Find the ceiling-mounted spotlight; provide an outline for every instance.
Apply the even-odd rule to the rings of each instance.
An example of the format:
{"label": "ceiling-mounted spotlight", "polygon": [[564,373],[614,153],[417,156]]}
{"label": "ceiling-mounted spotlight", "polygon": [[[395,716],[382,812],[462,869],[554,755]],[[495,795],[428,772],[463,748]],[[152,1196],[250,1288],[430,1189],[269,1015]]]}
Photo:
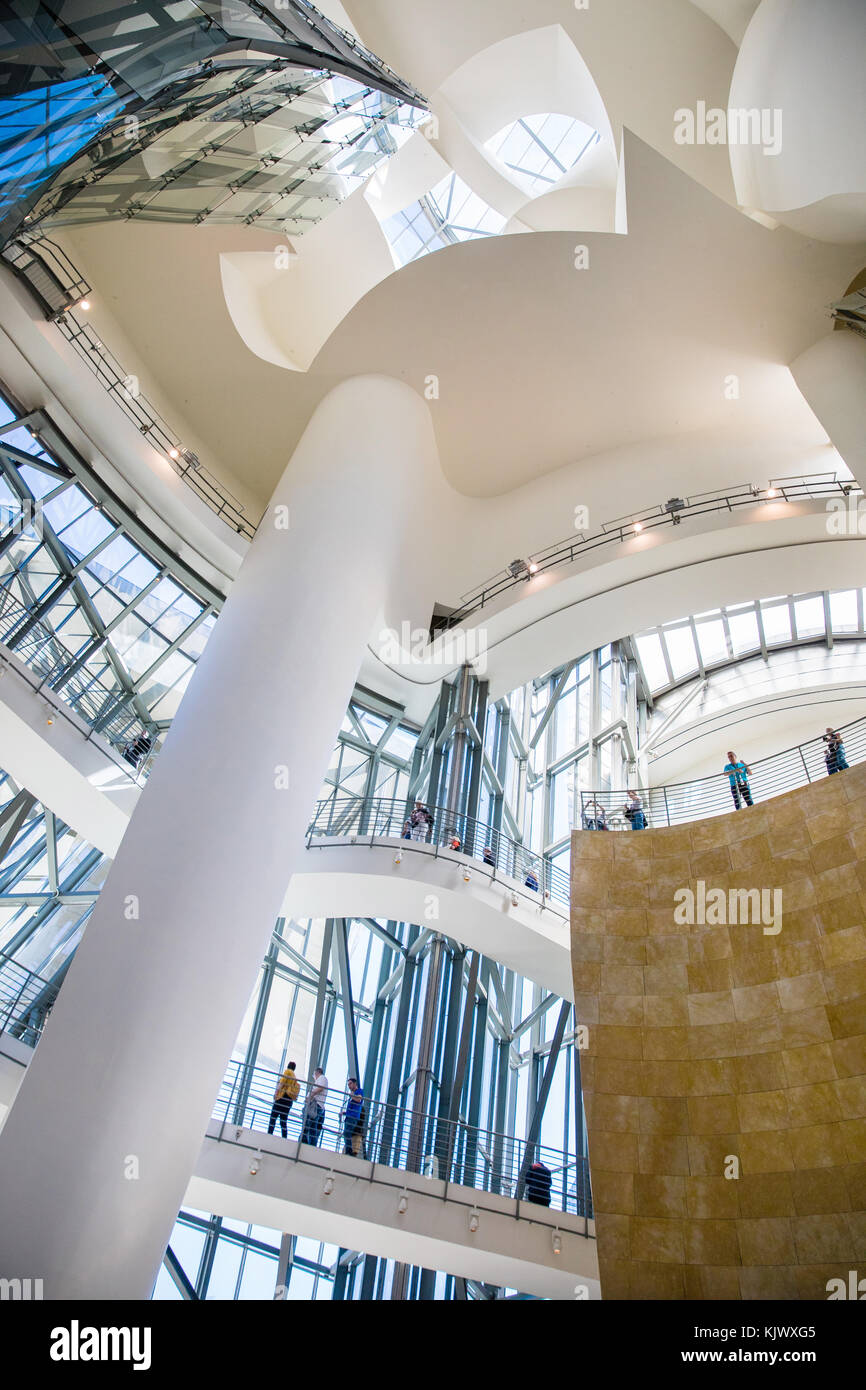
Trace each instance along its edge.
{"label": "ceiling-mounted spotlight", "polygon": [[478,1231],[479,1225],[479,1217],[476,1209],[473,1209],[469,1219],[469,1231],[474,1234]]}
{"label": "ceiling-mounted spotlight", "polygon": [[179,448],[173,447],[168,450],[168,456],[173,460],[178,460],[180,453]]}
{"label": "ceiling-mounted spotlight", "polygon": [[399,865],[402,861],[402,851],[398,850],[394,857],[394,864]]}
{"label": "ceiling-mounted spotlight", "polygon": [[470,882],[471,876],[467,866],[463,866],[463,871],[462,875],[465,882]]}
{"label": "ceiling-mounted spotlight", "polygon": [[668,500],[663,506],[663,510],[670,514],[672,522],[675,526],[681,524],[681,516],[678,514],[686,509],[686,504],[684,499],[675,497]]}
{"label": "ceiling-mounted spotlight", "polygon": [[633,528],[634,533],[638,534],[642,532],[643,528],[643,524],[639,521],[634,523]]}
{"label": "ceiling-mounted spotlight", "polygon": [[779,496],[779,491],[775,486],[771,486],[766,489],[766,496],[769,498],[773,498]]}
{"label": "ceiling-mounted spotlight", "polygon": [[530,567],[526,560],[522,559],[514,559],[507,567],[509,573],[513,579],[517,580],[523,578],[528,578],[530,571]]}
{"label": "ceiling-mounted spotlight", "polygon": [[330,1196],[334,1189],[334,1180],[332,1175],[329,1175],[324,1183],[322,1191],[323,1196]]}
{"label": "ceiling-mounted spotlight", "polygon": [[512,893],[511,898],[511,904],[514,908],[519,906],[519,901],[517,895],[514,893]]}
{"label": "ceiling-mounted spotlight", "polygon": [[552,1235],[552,1247],[554,1255],[560,1256],[562,1250],[562,1243],[560,1234],[557,1228]]}
{"label": "ceiling-mounted spotlight", "polygon": [[252,1156],[249,1166],[249,1172],[251,1176],[257,1175],[260,1165],[261,1155],[259,1151],[256,1154]]}
{"label": "ceiling-mounted spotlight", "polygon": [[398,1213],[401,1215],[405,1215],[408,1208],[408,1198],[406,1192],[404,1191],[399,1199],[398,1208]]}
{"label": "ceiling-mounted spotlight", "polygon": [[90,309],[91,305],[90,301],[86,298],[82,298],[76,307],[84,311],[88,311]]}
{"label": "ceiling-mounted spotlight", "polygon": [[532,575],[536,574],[538,570],[538,565],[534,561],[528,565],[529,573]]}

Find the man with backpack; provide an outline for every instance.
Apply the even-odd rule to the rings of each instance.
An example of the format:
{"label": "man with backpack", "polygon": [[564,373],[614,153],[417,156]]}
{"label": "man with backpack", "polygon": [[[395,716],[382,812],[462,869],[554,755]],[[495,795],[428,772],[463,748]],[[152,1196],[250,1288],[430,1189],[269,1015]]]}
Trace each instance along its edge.
{"label": "man with backpack", "polygon": [[268,1135],[273,1133],[278,1118],[281,1127],[282,1137],[287,1139],[288,1121],[288,1116],[293,1103],[300,1091],[300,1084],[295,1076],[296,1062],[289,1062],[276,1087],[268,1128]]}

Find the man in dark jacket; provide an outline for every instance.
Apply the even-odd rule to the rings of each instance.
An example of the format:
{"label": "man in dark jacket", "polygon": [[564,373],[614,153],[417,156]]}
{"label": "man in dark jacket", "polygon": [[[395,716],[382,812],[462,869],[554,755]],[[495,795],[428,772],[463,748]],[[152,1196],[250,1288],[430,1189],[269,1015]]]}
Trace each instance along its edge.
{"label": "man in dark jacket", "polygon": [[526,1175],[525,1186],[526,1198],[528,1202],[548,1207],[550,1207],[552,1183],[552,1173],[542,1161],[536,1160],[531,1166]]}

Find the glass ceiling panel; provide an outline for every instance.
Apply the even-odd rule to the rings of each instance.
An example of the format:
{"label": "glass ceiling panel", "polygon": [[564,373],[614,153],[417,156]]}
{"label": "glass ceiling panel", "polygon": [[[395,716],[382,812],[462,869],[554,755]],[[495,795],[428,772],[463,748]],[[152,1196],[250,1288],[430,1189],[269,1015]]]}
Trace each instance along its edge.
{"label": "glass ceiling panel", "polygon": [[641,664],[651,690],[660,689],[668,684],[668,671],[663,656],[661,639],[657,634],[653,633],[636,637],[636,644]]}
{"label": "glass ceiling panel", "polygon": [[834,632],[858,631],[860,624],[858,612],[858,590],[849,590],[830,594],[831,625]]}
{"label": "glass ceiling panel", "polygon": [[[771,597],[749,605],[739,604],[694,618],[704,668],[713,667],[761,651],[761,639],[758,615],[759,611],[767,647],[826,638],[825,594]],[[664,659],[666,653],[673,670],[674,684],[694,673],[695,665],[688,625],[678,620],[653,633],[638,634],[633,638],[652,694],[669,688],[672,683]],[[860,589],[827,594],[832,632],[841,636],[862,633],[863,614]],[[725,640],[725,621],[730,634],[731,651]],[[795,626],[792,632],[791,607],[795,614]]]}
{"label": "glass ceiling panel", "polygon": [[670,628],[665,634],[669,658],[675,679],[680,679],[698,671],[698,658],[692,633],[689,627]]}
{"label": "glass ceiling panel", "polygon": [[488,153],[506,167],[512,180],[530,195],[535,196],[550,190],[562,177],[577,165],[585,153],[601,139],[599,133],[587,124],[575,118],[559,114],[540,114],[521,118],[505,127],[485,145]]}

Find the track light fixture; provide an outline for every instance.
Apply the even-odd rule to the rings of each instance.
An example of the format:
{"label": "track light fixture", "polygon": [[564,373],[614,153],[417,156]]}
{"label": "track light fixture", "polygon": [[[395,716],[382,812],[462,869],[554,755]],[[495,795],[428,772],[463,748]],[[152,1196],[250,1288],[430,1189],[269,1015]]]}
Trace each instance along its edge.
{"label": "track light fixture", "polygon": [[562,1241],[558,1228],[552,1233],[552,1247],[554,1255],[559,1256],[562,1251]]}
{"label": "track light fixture", "polygon": [[408,1198],[407,1194],[404,1190],[400,1197],[398,1204],[398,1213],[401,1215],[405,1215],[408,1208]]}
{"label": "track light fixture", "polygon": [[249,1172],[251,1176],[256,1176],[259,1170],[261,1158],[260,1152],[258,1152],[251,1157],[249,1167]]}
{"label": "track light fixture", "polygon": [[643,529],[643,524],[639,521],[634,523],[633,530],[635,534],[640,534]]}
{"label": "track light fixture", "polygon": [[332,1175],[329,1175],[325,1181],[322,1191],[323,1196],[330,1196],[334,1189],[334,1180]]}
{"label": "track light fixture", "polygon": [[477,1209],[473,1209],[469,1219],[469,1232],[475,1234],[479,1228],[479,1219]]}
{"label": "track light fixture", "polygon": [[471,876],[467,866],[463,866],[462,876],[465,882],[470,882]]}
{"label": "track light fixture", "polygon": [[394,864],[399,865],[402,861],[402,851],[397,851],[394,857]]}

